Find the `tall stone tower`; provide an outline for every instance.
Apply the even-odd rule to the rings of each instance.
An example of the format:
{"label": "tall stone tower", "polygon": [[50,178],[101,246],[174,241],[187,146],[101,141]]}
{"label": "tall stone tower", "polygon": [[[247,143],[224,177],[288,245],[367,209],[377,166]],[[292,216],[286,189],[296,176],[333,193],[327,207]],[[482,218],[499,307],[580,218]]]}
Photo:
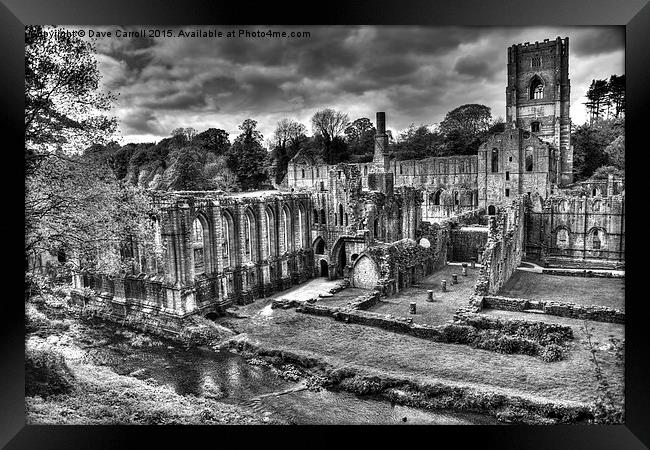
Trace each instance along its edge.
{"label": "tall stone tower", "polygon": [[570,118],[569,114],[570,98],[570,83],[568,71],[569,39],[557,37],[554,42],[546,39],[542,42],[519,44],[509,47],[507,68],[508,76],[508,84],[506,90],[506,123],[513,128],[521,128],[532,132],[541,139],[554,145],[556,149],[557,185],[565,185],[573,182],[573,152],[570,142]]}
{"label": "tall stone tower", "polygon": [[374,140],[374,154],[373,161],[376,166],[378,166],[377,169],[388,172],[389,170],[388,137],[385,126],[386,122],[385,112],[376,112],[376,132]]}

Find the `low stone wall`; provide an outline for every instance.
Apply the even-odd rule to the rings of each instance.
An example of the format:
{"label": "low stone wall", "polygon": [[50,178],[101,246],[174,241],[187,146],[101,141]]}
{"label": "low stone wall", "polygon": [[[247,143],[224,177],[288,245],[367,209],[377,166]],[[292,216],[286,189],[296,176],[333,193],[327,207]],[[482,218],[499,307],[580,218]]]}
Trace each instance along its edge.
{"label": "low stone wall", "polygon": [[352,301],[348,303],[348,306],[353,309],[360,310],[366,310],[370,308],[379,302],[380,298],[380,292],[375,291],[368,294],[364,294],[356,298]]}
{"label": "low stone wall", "polygon": [[620,310],[603,306],[591,305],[581,305],[573,303],[533,301],[526,299],[495,296],[485,296],[483,299],[483,307],[488,308],[515,311],[537,310],[546,314],[586,320],[624,324],[625,322],[625,313]]}
{"label": "low stone wall", "polygon": [[626,276],[623,274],[608,272],[593,272],[592,270],[574,271],[570,270],[554,269],[542,269],[542,273],[545,274],[561,276],[584,277],[609,278],[623,278]]}

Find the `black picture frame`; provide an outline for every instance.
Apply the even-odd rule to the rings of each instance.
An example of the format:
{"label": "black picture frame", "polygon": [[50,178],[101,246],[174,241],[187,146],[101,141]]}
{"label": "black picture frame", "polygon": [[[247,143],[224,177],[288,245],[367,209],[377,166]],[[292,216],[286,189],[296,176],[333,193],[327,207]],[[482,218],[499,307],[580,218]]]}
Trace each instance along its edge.
{"label": "black picture frame", "polygon": [[[647,0],[547,0],[535,3],[522,1],[450,0],[431,2],[407,0],[389,1],[328,2],[323,4],[303,3],[291,6],[269,2],[256,5],[195,0],[172,1],[122,0],[105,1],[63,0],[3,0],[0,6],[3,88],[2,104],[3,126],[7,137],[14,137],[17,143],[4,147],[12,162],[4,171],[19,179],[23,165],[17,156],[25,133],[20,118],[24,113],[24,25],[29,24],[250,24],[260,23],[313,25],[328,24],[453,25],[467,26],[622,25],[626,32],[626,57],[625,70],[627,81],[626,141],[629,148],[626,159],[628,205],[644,204],[638,193],[647,192],[640,184],[645,149],[650,78],[650,7]],[[552,449],[641,449],[650,446],[650,408],[648,338],[646,330],[647,294],[643,295],[644,266],[640,258],[645,252],[643,247],[635,244],[643,242],[643,208],[627,208],[626,230],[628,245],[626,260],[626,424],[614,426],[448,426],[404,428],[370,427],[299,427],[300,438],[292,438],[295,427],[201,427],[57,426],[26,426],[24,400],[24,310],[17,293],[5,296],[3,313],[2,354],[0,444],[9,448],[126,448],[134,446],[185,446],[199,438],[215,445],[225,445],[225,440],[235,438],[241,446],[254,435],[262,437],[263,443],[275,441],[283,445],[293,440],[307,446],[314,442],[338,444],[349,441],[348,433],[358,434],[364,444],[371,440],[382,440],[389,435],[398,437],[403,446],[454,446],[470,443],[483,448]],[[24,198],[15,179],[4,194],[15,206],[5,202],[10,232],[5,233],[5,243],[14,245],[20,261],[23,253],[18,239],[20,224],[17,211]],[[5,284],[19,291],[22,276],[19,262],[4,270]],[[634,286],[641,286],[641,294],[634,295]],[[451,443],[443,444],[443,438],[451,439]]]}

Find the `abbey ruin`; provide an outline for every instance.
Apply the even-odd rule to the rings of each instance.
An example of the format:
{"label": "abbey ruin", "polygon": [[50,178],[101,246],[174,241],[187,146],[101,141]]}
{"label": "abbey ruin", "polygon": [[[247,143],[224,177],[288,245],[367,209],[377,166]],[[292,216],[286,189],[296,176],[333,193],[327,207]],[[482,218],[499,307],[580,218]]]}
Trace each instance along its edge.
{"label": "abbey ruin", "polygon": [[570,140],[569,40],[560,38],[511,46],[507,52],[506,129],[484,141],[476,155],[397,161],[389,157],[385,112],[377,112],[374,161],[331,165],[297,154],[290,162],[283,190],[230,194],[212,191],[159,192],[151,195],[156,211],[154,229],[164,257],[153,261],[139,257],[137,242],[131,249],[136,262],[130,274],[87,274],[74,276],[75,289],[92,288],[109,316],[119,319],[134,315],[178,318],[219,313],[231,305],[244,305],[317,277],[342,280],[346,286],[365,289],[388,298],[441,269],[450,261],[481,265],[476,295],[494,295],[524,259],[545,267],[599,269],[623,269],[625,257],[624,221],[625,209],[623,181],[610,176],[607,181],[573,184],[573,152]]}

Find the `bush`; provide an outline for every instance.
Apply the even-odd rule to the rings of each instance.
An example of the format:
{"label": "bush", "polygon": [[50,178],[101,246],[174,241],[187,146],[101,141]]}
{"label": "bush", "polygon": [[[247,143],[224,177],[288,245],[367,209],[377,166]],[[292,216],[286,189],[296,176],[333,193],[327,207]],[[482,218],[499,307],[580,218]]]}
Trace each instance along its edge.
{"label": "bush", "polygon": [[556,344],[550,344],[545,346],[542,351],[540,355],[541,359],[546,362],[553,362],[558,361],[564,359],[565,353],[563,347]]}
{"label": "bush", "polygon": [[25,359],[25,396],[29,397],[36,396],[46,398],[52,395],[66,394],[72,390],[74,380],[74,376],[68,367],[62,355],[57,352],[32,349],[27,349]]}

